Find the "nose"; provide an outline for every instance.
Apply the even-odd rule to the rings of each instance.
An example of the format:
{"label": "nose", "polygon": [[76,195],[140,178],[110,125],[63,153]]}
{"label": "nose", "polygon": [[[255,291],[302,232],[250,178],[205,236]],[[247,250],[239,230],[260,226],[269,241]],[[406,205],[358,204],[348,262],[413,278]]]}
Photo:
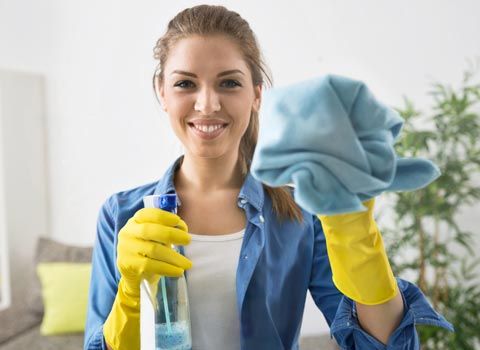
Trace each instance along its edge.
{"label": "nose", "polygon": [[203,88],[199,93],[196,100],[195,105],[195,110],[202,113],[207,115],[219,111],[221,107],[219,97],[217,93],[212,89],[208,88]]}

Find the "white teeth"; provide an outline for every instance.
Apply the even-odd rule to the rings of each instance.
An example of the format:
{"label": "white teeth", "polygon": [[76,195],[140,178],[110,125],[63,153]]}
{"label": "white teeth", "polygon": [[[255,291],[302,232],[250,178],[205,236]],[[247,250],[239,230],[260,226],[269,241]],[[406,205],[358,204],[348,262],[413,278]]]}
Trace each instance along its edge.
{"label": "white teeth", "polygon": [[194,125],[195,128],[204,132],[208,132],[209,133],[217,130],[222,127],[222,125],[206,126]]}

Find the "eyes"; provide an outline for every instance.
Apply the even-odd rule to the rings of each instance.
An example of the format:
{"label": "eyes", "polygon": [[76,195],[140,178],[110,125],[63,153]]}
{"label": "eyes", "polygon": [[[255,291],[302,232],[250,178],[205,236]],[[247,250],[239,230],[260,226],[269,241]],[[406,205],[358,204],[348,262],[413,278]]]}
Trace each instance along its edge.
{"label": "eyes", "polygon": [[[182,80],[175,84],[174,87],[179,87],[183,89],[186,89],[192,87],[192,84],[194,87],[194,83],[189,80]],[[221,84],[227,83],[227,88],[232,89],[232,88],[236,88],[237,86],[241,87],[242,86],[238,81],[231,79],[226,79],[228,80],[223,80]]]}

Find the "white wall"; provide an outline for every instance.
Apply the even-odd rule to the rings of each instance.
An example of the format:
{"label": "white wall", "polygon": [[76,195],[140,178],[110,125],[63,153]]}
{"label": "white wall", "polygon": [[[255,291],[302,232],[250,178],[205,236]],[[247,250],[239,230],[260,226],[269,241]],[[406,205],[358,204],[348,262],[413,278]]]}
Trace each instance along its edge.
{"label": "white wall", "polygon": [[[51,207],[51,236],[70,243],[91,244],[94,238],[97,212],[104,199],[113,192],[158,179],[171,161],[182,151],[170,130],[167,119],[156,104],[151,87],[151,77],[155,64],[152,57],[152,49],[157,39],[164,31],[168,20],[181,9],[202,2],[188,1],[145,1],[0,0],[0,68],[39,72],[46,75],[49,184]],[[479,22],[480,2],[474,0],[448,1],[352,1],[230,1],[218,2],[238,12],[249,21],[257,35],[274,75],[276,85],[282,85],[327,72],[348,75],[365,81],[379,98],[390,105],[400,105],[403,93],[414,98],[422,108],[426,106],[426,93],[430,79],[452,82],[459,81],[466,65],[464,59],[480,55]],[[318,314],[309,300],[303,332],[315,332]],[[473,208],[464,217],[465,225],[474,227]]]}
{"label": "white wall", "polygon": [[12,303],[24,302],[26,292],[30,285],[30,279],[34,272],[32,261],[38,237],[49,233],[48,216],[49,210],[45,148],[44,79],[41,75],[4,71],[0,68],[0,221],[0,230],[5,230],[7,235],[9,268]]}

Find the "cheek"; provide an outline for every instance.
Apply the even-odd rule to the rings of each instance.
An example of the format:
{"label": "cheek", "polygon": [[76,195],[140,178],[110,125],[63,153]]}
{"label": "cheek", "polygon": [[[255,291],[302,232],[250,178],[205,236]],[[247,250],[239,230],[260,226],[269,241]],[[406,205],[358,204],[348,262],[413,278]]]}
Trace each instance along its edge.
{"label": "cheek", "polygon": [[185,113],[189,113],[193,108],[193,103],[192,99],[187,96],[175,95],[177,96],[171,96],[168,100],[169,111],[170,111],[172,115],[176,116],[180,116]]}
{"label": "cheek", "polygon": [[236,105],[234,109],[232,109],[232,113],[235,117],[235,121],[237,125],[237,127],[241,129],[243,131],[242,132],[246,130],[249,124],[251,115],[251,107],[247,101],[243,100],[243,103],[236,103]]}
{"label": "cheek", "polygon": [[170,99],[168,106],[168,115],[170,123],[172,127],[176,132],[184,127],[184,122],[185,118],[191,114],[191,110],[188,106],[188,104],[181,100],[182,99]]}
{"label": "cheek", "polygon": [[250,114],[250,110],[245,110],[243,113],[241,120],[242,135],[245,131],[246,131],[249,125],[251,115]]}
{"label": "cheek", "polygon": [[185,133],[181,130],[183,129],[182,122],[181,118],[177,115],[175,111],[169,110],[169,114],[168,112],[170,126],[171,128],[178,138],[183,138],[182,134]]}
{"label": "cheek", "polygon": [[186,105],[191,102],[192,97],[188,94],[182,93],[178,91],[176,91],[173,87],[169,86],[167,87],[166,87],[164,91],[164,95],[166,103],[171,111],[177,111],[182,109]]}
{"label": "cheek", "polygon": [[252,101],[248,93],[244,92],[246,93],[237,94],[229,96],[225,96],[223,100],[224,111],[229,114],[236,119],[240,119],[244,120],[247,119],[247,124],[252,108]]}

